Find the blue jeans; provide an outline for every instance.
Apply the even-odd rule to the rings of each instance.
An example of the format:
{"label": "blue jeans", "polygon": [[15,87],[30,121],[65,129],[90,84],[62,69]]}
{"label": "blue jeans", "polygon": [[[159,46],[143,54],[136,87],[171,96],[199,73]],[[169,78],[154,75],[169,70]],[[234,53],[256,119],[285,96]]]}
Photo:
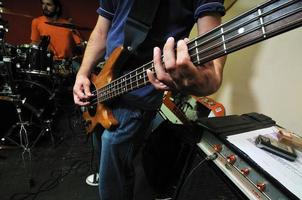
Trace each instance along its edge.
{"label": "blue jeans", "polygon": [[111,130],[106,130],[103,132],[101,140],[102,144],[99,175],[100,175],[99,184],[99,192],[101,200],[129,200],[133,199],[134,180],[135,176],[133,162],[134,158],[142,144],[144,138],[148,132],[149,126],[156,113],[155,111],[144,111],[134,108],[130,108],[124,104],[121,104],[112,110],[115,117],[119,122],[119,126],[115,129]]}

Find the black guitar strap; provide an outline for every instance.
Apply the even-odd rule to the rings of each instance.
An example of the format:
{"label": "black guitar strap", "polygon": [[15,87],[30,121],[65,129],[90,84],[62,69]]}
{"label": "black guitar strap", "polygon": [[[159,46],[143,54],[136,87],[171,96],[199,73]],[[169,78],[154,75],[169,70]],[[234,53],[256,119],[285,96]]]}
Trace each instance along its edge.
{"label": "black guitar strap", "polygon": [[160,0],[134,0],[133,4],[126,22],[125,29],[125,36],[124,47],[126,47],[128,51],[129,51],[134,54],[137,48],[145,39],[150,29],[160,2]]}

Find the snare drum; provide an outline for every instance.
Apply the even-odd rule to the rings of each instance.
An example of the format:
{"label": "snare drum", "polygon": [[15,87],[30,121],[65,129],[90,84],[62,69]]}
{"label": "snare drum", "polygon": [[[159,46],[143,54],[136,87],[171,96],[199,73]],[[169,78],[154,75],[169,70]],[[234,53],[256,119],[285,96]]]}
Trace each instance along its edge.
{"label": "snare drum", "polygon": [[50,75],[52,71],[53,58],[53,54],[49,51],[42,48],[37,45],[25,44],[23,44],[18,46],[17,51],[16,68],[17,72],[33,74],[34,75]]}

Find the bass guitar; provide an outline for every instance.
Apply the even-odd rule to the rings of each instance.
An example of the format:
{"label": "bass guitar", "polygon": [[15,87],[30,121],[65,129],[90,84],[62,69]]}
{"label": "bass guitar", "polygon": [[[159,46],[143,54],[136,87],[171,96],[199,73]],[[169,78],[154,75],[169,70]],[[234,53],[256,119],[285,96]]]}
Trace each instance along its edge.
{"label": "bass guitar", "polygon": [[[239,16],[188,42],[189,54],[193,63],[197,65],[200,65],[214,59],[275,36],[290,30],[300,27],[302,24],[302,0],[270,0]],[[97,125],[101,124],[104,128],[108,129],[119,124],[116,120],[106,102],[131,91],[150,84],[146,73],[147,69],[154,71],[153,61],[151,61],[128,73],[120,77],[116,77],[116,72],[120,67],[122,56],[127,50],[122,47],[118,47],[113,52],[105,63],[104,67],[100,73],[91,77],[91,80],[95,96],[87,110],[83,113],[83,117],[86,122],[86,129],[88,133],[92,132]]]}

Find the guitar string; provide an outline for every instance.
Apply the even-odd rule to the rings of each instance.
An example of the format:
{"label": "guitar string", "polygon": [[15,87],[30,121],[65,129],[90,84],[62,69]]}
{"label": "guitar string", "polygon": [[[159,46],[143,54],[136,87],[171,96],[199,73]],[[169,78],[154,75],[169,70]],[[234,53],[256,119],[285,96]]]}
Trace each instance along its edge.
{"label": "guitar string", "polygon": [[[280,21],[278,19],[277,17],[277,19],[269,21],[266,23],[262,25],[258,26],[255,27],[257,28],[250,29],[250,30],[247,34],[254,31],[260,29],[258,28],[262,28],[262,26],[272,23],[276,21]],[[280,19],[290,15],[295,14],[302,9],[297,9],[293,11],[285,14],[280,17],[279,18]],[[126,85],[122,88],[126,88],[130,85],[126,83]],[[273,33],[273,31],[269,32],[266,32],[266,34]],[[139,88],[137,87],[141,86],[146,84],[140,84],[136,87]],[[233,38],[231,38],[226,42],[233,40],[234,36]],[[280,6],[275,8],[276,9],[280,7],[284,6],[284,4]],[[122,93],[118,93],[118,95],[119,95],[125,92],[125,91],[120,92]],[[258,19],[260,17],[258,16],[256,17],[254,17]],[[195,53],[193,56],[192,54],[192,59],[194,55],[195,57],[196,55]],[[194,63],[198,61],[191,61]],[[97,101],[101,98],[103,97],[101,97],[97,99]],[[131,87],[132,87],[132,83],[130,82]],[[104,97],[106,101],[106,96],[104,96]],[[198,46],[202,45],[200,44],[198,45],[196,46]],[[130,80],[128,79],[127,78],[126,76],[126,79],[127,80]],[[200,55],[201,55],[201,53],[197,54]],[[214,46],[218,46],[216,45],[218,44],[214,45]],[[206,50],[202,52],[202,53],[206,51]],[[193,40],[196,41],[196,40],[197,39]],[[146,76],[143,77],[146,78]],[[115,91],[114,91],[115,93],[117,92]],[[108,96],[107,99],[109,98],[110,99]],[[265,13],[262,15],[263,16]],[[219,51],[222,52],[224,51]],[[110,87],[109,90],[110,92]],[[254,21],[253,19],[252,21]],[[226,35],[225,33],[224,35]],[[242,36],[241,34],[240,36]],[[211,49],[213,49],[212,47]],[[199,60],[198,62],[200,62]],[[131,80],[131,77],[130,78]],[[112,96],[112,93],[111,94]]]}
{"label": "guitar string", "polygon": [[[204,50],[194,54],[192,54],[191,58],[194,59],[195,59],[195,55],[197,59],[197,60],[192,60],[193,64],[195,62],[201,62],[198,59],[198,57],[202,56],[202,53],[204,53],[208,51],[210,51],[217,47],[221,47],[222,45],[220,44],[228,43],[240,37],[244,36],[261,29],[263,26],[267,26],[271,24],[279,21],[283,18],[289,17],[290,16],[294,14],[296,14],[302,10],[302,8],[298,8],[298,9],[292,11],[281,16],[280,17],[257,26],[244,32],[244,34],[239,34],[234,36],[227,39],[222,42],[217,43],[209,48],[203,49]],[[202,59],[203,60],[210,60],[211,57],[213,57],[213,55],[208,55],[210,56],[203,56]],[[274,31],[266,31],[265,35],[267,35],[267,37],[270,33],[274,33]],[[221,50],[223,51],[218,51],[218,53],[216,51],[216,54],[223,52],[225,49]],[[260,37],[252,38],[255,39],[260,38],[264,35],[263,33]],[[298,20],[291,23],[296,23],[300,21]],[[224,36],[227,34],[221,34],[221,36],[224,35]],[[232,48],[227,49],[230,50],[232,50]],[[287,28],[289,25],[290,24],[287,24]],[[280,25],[279,27],[281,27]],[[197,54],[198,56],[196,56]]]}
{"label": "guitar string", "polygon": [[[214,39],[219,38],[223,35],[225,35],[234,30],[245,25],[257,20],[260,16],[258,14],[257,16],[240,24],[236,24],[238,25],[234,27],[233,28],[228,30],[222,34],[216,35],[213,37],[207,40],[202,43],[193,48],[195,49],[200,46],[204,44],[208,43]],[[286,4],[291,4],[294,2],[292,1],[293,2],[288,2],[283,4],[278,7],[275,7],[275,9],[273,9],[267,12],[262,14],[261,16],[265,16],[269,14],[270,13],[274,12],[282,7],[286,6]],[[213,49],[211,45],[210,48],[204,49],[200,52],[199,53],[198,55],[212,49]],[[193,41],[188,44],[189,45],[201,38],[205,36],[202,36],[204,35],[200,36]],[[218,27],[212,31],[210,32],[212,33],[216,31],[216,30],[220,30],[220,27]],[[219,46],[223,43],[218,42],[220,43],[216,43],[215,47]],[[242,18],[247,17],[252,14],[247,15]],[[198,54],[193,54],[192,57],[197,55]],[[120,78],[124,78],[126,77],[122,77]],[[257,29],[259,28],[257,27],[256,27]]]}
{"label": "guitar string", "polygon": [[[132,80],[130,79],[134,77],[126,78],[134,71],[120,77],[120,78],[116,79],[109,84],[105,86],[104,87],[94,91],[94,95],[96,91],[103,92],[107,92],[111,90],[112,86],[108,88],[109,85],[113,85],[112,82],[117,82],[123,79],[125,79],[126,85],[122,88],[126,88],[130,85],[133,89],[132,84],[135,82],[130,82],[130,84],[127,84],[127,80]],[[262,25],[258,26],[255,27],[257,28],[250,29],[246,32],[250,31],[249,33],[254,31],[257,30],[263,26],[274,22],[277,21],[287,15],[291,15],[292,13],[296,13],[301,10],[301,8],[295,10],[291,12],[289,12],[274,20],[269,21]],[[135,70],[136,71],[143,69],[143,70],[144,71],[139,73],[140,77],[143,72],[143,76],[144,80],[147,76],[146,76],[144,67],[153,62],[152,61],[148,63]],[[104,101],[109,99],[105,96],[101,96],[94,99],[93,98],[90,105],[94,105],[100,101],[98,100],[105,97]],[[205,50],[202,51],[197,54],[194,54],[191,56],[194,60],[194,56],[199,55],[209,50],[210,48],[210,50],[214,49],[213,46],[216,47],[217,43],[216,43]],[[202,45],[203,45],[210,42],[210,40],[206,40],[208,41],[203,41],[194,47],[190,48],[189,51],[190,51],[194,50]],[[199,36],[201,37],[196,38],[192,41],[187,44],[189,45],[201,38],[204,36]],[[209,39],[218,38],[222,36],[222,35],[226,35],[226,33],[224,33]],[[143,84],[139,84],[134,88],[138,88],[145,85],[145,80]],[[237,35],[234,37],[229,38],[226,42],[228,42],[239,36]],[[259,15],[250,20],[248,21],[254,21],[254,20],[259,18]],[[272,13],[271,9],[270,11],[262,14],[261,16],[263,16],[267,14],[268,13]],[[277,9],[284,6],[284,4],[283,4],[278,7],[275,8],[275,10],[279,10]],[[233,28],[234,29],[235,29],[241,26],[243,24],[240,24]],[[200,61],[193,60],[192,62],[195,64]],[[116,96],[121,94],[125,92],[126,91],[122,91],[122,92],[117,94]],[[124,83],[122,82],[121,82],[116,85],[121,85]],[[111,93],[109,92],[107,96],[111,94],[112,96],[112,91]],[[267,32],[266,34],[272,33],[273,31],[271,32]],[[119,92],[117,91],[113,91],[113,93]],[[224,50],[220,51],[218,52],[224,52]],[[215,32],[215,28],[214,30],[211,32]],[[152,65],[149,69],[153,67]],[[105,90],[106,91],[101,91],[101,90]],[[242,35],[241,33],[240,38]],[[293,3],[295,2],[290,2]]]}
{"label": "guitar string", "polygon": [[[248,33],[247,34],[256,30],[257,30],[263,26],[270,24],[274,22],[279,21],[278,19],[277,17],[277,19],[269,21],[262,25],[258,26],[255,27],[257,28],[250,29]],[[301,8],[285,14],[280,17],[279,18],[280,19],[290,15],[295,14],[299,11],[301,10]],[[203,44],[208,42],[203,42],[205,43],[199,43],[201,44],[197,45],[197,48]],[[146,85],[144,84],[140,84],[136,87],[139,88],[141,86]],[[107,100],[111,98],[104,96],[103,96],[105,99],[103,100]],[[233,38],[229,38],[227,42],[232,41],[234,37]],[[276,9],[284,6],[284,4],[281,5],[281,6],[274,8]],[[204,51],[200,53],[200,51],[198,55],[200,55],[206,51],[208,50],[206,50]],[[199,60],[197,61],[193,61],[195,60],[191,61],[195,64],[196,62],[200,62]],[[128,84],[127,84],[122,88],[128,88],[126,87],[130,85]],[[269,34],[274,32],[272,31],[270,32],[266,32],[266,34]],[[120,92],[122,93],[118,93],[118,95],[119,95],[125,92],[125,91]],[[101,98],[97,98],[96,101],[97,101],[103,97],[99,97]],[[254,18],[258,19],[260,17],[258,16]],[[190,57],[194,58],[192,57],[197,55],[196,54],[195,54]],[[226,35],[225,32],[224,34],[220,34],[220,36],[222,35]],[[267,13],[263,13],[262,16],[266,14]],[[263,36],[261,36],[257,38],[261,38]],[[217,42],[216,44],[213,46],[217,46]],[[234,36],[237,37],[238,37],[238,35]],[[249,21],[253,21],[255,20],[251,20]],[[211,50],[214,48],[210,48]],[[198,39],[193,40],[195,41]],[[191,48],[189,51],[192,50]],[[224,51],[219,51],[221,52],[225,51],[223,50]],[[128,77],[125,78],[128,80],[130,80],[126,78]],[[242,36],[242,35],[243,34],[239,35]],[[192,42],[190,43],[189,44],[193,43]],[[146,76],[143,77],[146,78]],[[129,84],[132,85],[132,83]],[[215,31],[214,29],[213,32]],[[194,49],[196,48],[195,46]],[[109,90],[110,92],[110,87]],[[212,45],[211,47],[213,47]],[[114,92],[116,92],[115,90]],[[111,94],[112,96],[112,93]]]}

